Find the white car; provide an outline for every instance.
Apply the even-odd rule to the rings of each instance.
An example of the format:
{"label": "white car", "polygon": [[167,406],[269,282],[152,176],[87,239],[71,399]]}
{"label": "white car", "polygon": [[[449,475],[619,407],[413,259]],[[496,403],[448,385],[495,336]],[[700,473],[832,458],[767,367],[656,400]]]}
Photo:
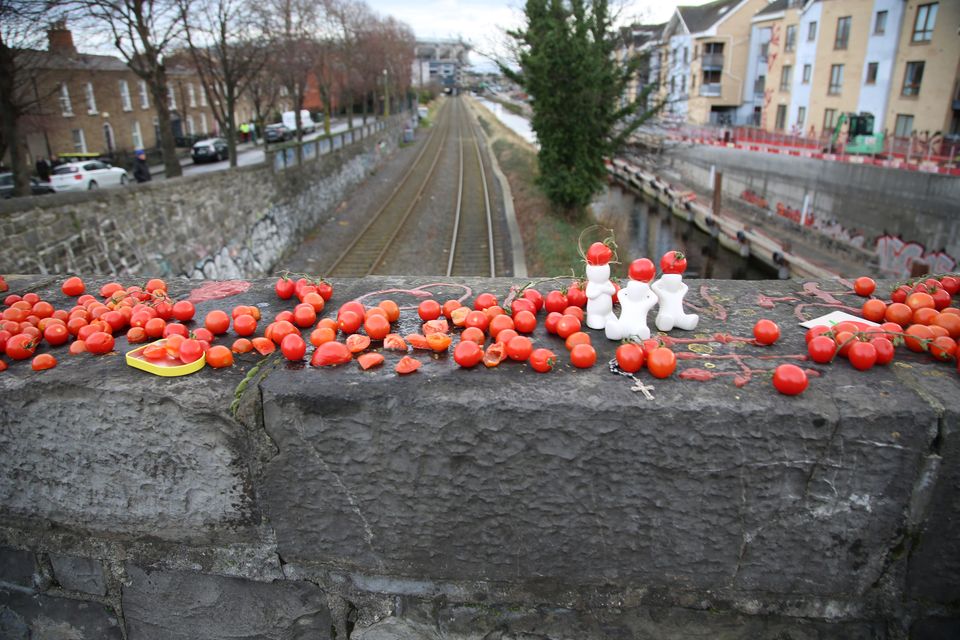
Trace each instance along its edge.
{"label": "white car", "polygon": [[56,192],[92,190],[103,188],[126,185],[129,180],[125,170],[97,160],[67,163],[54,168],[51,177],[51,184]]}

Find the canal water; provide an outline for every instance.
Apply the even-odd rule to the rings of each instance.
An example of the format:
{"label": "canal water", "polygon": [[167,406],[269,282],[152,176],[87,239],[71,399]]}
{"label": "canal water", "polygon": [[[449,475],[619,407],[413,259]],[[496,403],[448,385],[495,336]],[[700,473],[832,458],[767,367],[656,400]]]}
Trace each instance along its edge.
{"label": "canal water", "polygon": [[777,278],[777,272],[756,259],[742,257],[721,247],[717,239],[702,231],[693,224],[674,216],[667,208],[646,196],[634,193],[614,183],[593,202],[592,209],[600,225],[613,229],[618,246],[621,276],[625,275],[625,268],[634,258],[647,257],[659,266],[659,258],[669,250],[680,250],[687,256],[688,266],[684,277],[693,278],[757,280]]}

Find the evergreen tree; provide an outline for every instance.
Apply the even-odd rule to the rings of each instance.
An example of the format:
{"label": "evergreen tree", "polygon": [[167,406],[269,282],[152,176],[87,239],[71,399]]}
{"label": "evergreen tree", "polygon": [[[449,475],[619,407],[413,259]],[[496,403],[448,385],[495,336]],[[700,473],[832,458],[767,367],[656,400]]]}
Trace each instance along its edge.
{"label": "evergreen tree", "polygon": [[539,141],[540,185],[551,202],[566,210],[568,216],[577,215],[601,189],[607,178],[603,158],[613,156],[631,133],[655,112],[642,110],[651,87],[646,87],[636,101],[620,107],[620,101],[629,82],[643,62],[639,56],[620,66],[614,56],[619,36],[614,30],[607,0],[526,0],[526,29],[508,33],[517,45],[519,71],[500,63],[501,72],[524,88],[529,96],[533,110],[532,127]]}

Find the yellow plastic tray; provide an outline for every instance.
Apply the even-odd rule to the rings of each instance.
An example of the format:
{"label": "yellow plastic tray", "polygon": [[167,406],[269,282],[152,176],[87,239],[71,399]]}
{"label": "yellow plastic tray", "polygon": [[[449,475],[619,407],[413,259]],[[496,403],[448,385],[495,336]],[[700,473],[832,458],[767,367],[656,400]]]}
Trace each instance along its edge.
{"label": "yellow plastic tray", "polygon": [[126,363],[130,366],[162,377],[173,377],[191,374],[203,368],[205,364],[205,353],[199,359],[189,364],[183,364],[169,358],[162,361],[153,361],[143,358],[142,353],[145,348],[154,344],[163,344],[166,340],[162,339],[152,343],[140,346],[130,351],[125,354]]}

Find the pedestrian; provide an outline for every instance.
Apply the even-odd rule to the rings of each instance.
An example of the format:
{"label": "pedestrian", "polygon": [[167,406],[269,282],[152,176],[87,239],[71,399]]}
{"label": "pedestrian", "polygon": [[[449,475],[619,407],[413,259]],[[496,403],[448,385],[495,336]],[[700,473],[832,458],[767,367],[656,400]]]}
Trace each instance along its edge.
{"label": "pedestrian", "polygon": [[36,162],[35,165],[38,177],[43,182],[49,182],[51,174],[51,166],[48,160],[44,156],[40,156]]}
{"label": "pedestrian", "polygon": [[245,123],[241,123],[239,128],[241,136],[241,143],[246,143],[248,136],[248,125]]}
{"label": "pedestrian", "polygon": [[55,168],[65,163],[56,153],[51,156],[51,161],[50,163],[52,168]]}
{"label": "pedestrian", "polygon": [[151,181],[152,177],[147,162],[145,151],[142,149],[137,149],[135,152],[135,158],[133,174],[137,183],[142,183]]}

